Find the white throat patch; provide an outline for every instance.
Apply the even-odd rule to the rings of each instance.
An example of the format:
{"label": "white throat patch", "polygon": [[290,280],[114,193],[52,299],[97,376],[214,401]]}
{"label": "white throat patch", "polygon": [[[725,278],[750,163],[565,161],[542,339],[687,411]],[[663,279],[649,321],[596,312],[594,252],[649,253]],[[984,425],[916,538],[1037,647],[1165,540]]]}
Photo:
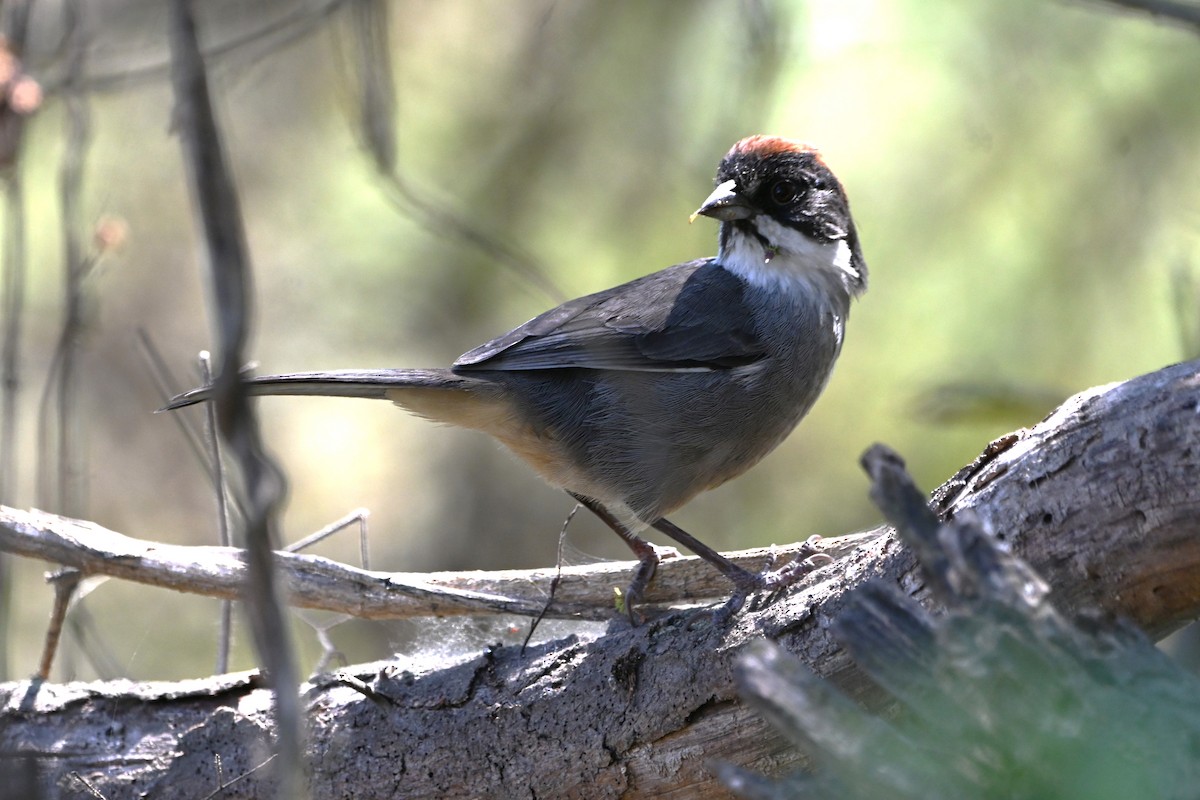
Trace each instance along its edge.
{"label": "white throat patch", "polygon": [[799,231],[785,226],[767,215],[758,215],[752,221],[762,238],[778,244],[773,252],[764,247],[759,237],[742,234],[735,229],[718,256],[718,261],[727,269],[752,284],[762,287],[790,291],[817,278],[833,279],[847,288],[860,280],[861,276],[853,264],[850,247],[844,239],[826,243],[818,242]]}

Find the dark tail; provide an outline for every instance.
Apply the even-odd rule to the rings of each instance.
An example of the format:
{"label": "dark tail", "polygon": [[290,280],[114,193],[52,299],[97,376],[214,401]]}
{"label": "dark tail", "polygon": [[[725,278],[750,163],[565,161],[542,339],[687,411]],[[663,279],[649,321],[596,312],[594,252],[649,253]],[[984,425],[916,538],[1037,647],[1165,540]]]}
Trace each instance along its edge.
{"label": "dark tail", "polygon": [[[384,369],[380,370],[342,370],[322,372],[308,372],[247,378],[246,386],[251,395],[291,395],[353,397],[398,401],[404,389],[420,389],[469,391],[483,383],[477,379],[458,375],[446,369]],[[161,411],[172,410],[202,402],[211,398],[211,387],[200,387],[174,397]]]}

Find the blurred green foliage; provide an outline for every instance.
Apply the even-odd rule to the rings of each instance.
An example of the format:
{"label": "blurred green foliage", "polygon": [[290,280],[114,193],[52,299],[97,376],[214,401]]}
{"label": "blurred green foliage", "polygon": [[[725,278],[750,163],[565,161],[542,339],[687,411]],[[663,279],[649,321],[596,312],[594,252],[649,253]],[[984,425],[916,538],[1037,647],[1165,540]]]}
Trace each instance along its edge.
{"label": "blurred green foliage", "polygon": [[[394,1],[385,20],[395,97],[395,165],[409,196],[400,199],[364,148],[357,42],[345,2],[237,3],[203,3],[215,84],[257,270],[258,320],[253,352],[263,371],[441,364],[553,303],[527,271],[534,268],[570,297],[715,251],[715,227],[685,220],[708,191],[718,158],[741,135],[769,131],[817,142],[847,187],[871,270],[871,290],[852,312],[843,358],[823,399],[796,435],[751,474],[692,503],[675,521],[722,550],[834,534],[875,523],[856,458],[872,442],[884,440],[902,452],[921,484],[940,483],[996,436],[1035,419],[1073,391],[1139,374],[1182,358],[1180,331],[1195,330],[1195,306],[1179,302],[1171,270],[1200,262],[1200,103],[1200,36],[1099,3],[878,0],[511,3],[498,0]],[[150,414],[161,402],[134,343],[144,329],[184,375],[209,340],[204,283],[170,114],[163,7],[147,0],[88,7],[87,92],[94,134],[86,160],[84,214],[118,216],[128,224],[129,238],[92,279],[82,381],[90,517],[112,528],[149,539],[212,543],[214,501],[169,418]],[[292,492],[283,530],[294,540],[357,506],[370,507],[375,566],[404,571],[550,565],[568,502],[480,435],[436,429],[380,403],[284,398],[259,403],[268,441],[290,474]],[[27,67],[47,83],[47,105],[30,123],[22,164],[30,254],[20,426],[23,446],[15,506],[33,505],[38,398],[57,335],[62,305],[57,177],[64,139],[55,4],[37,4]],[[109,580],[88,598],[93,618],[133,677],[171,677],[206,673],[216,624],[212,604]],[[32,671],[50,595],[34,565],[18,564],[12,673]],[[581,514],[572,525],[573,547],[598,557],[628,557],[617,539]],[[354,659],[384,654],[385,641],[344,625],[331,633]],[[304,23],[250,46],[222,47],[299,17]],[[928,397],[969,399],[935,416],[913,412]],[[349,535],[317,551],[353,562],[356,544]],[[522,270],[500,251],[526,253]],[[69,674],[94,675],[82,661]]]}

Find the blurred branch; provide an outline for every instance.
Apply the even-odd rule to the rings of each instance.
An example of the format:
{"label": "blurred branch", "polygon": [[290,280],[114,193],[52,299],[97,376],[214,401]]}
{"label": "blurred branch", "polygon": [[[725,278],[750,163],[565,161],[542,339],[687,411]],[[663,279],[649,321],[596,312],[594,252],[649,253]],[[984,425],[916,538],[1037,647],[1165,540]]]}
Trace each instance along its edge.
{"label": "blurred branch", "polygon": [[1107,4],[1144,13],[1172,22],[1180,23],[1188,27],[1196,28],[1200,33],[1200,4],[1173,0],[1099,0]]}
{"label": "blurred branch", "polygon": [[[212,64],[230,62],[240,65],[248,65],[309,35],[344,5],[358,0],[327,0],[322,4],[314,6],[301,5],[280,17],[251,30],[238,33],[225,41],[203,47],[201,54],[205,61]],[[80,90],[90,92],[121,90],[143,83],[158,81],[167,76],[171,69],[171,60],[163,60],[139,66],[111,72],[94,72],[83,77],[77,86]],[[65,76],[56,76],[48,72],[42,75],[46,93],[57,94],[68,80]]]}
{"label": "blurred branch", "polygon": [[399,171],[381,175],[386,191],[385,196],[402,212],[436,234],[474,248],[499,264],[514,270],[553,302],[563,302],[566,296],[535,258],[516,246],[507,244],[472,224],[454,211],[431,200],[423,192],[417,191]]}
{"label": "blurred branch", "polygon": [[880,798],[1047,797],[1098,800],[1130,797],[1191,798],[1200,777],[1200,679],[1165,655],[1131,625],[1090,614],[1075,617],[1061,612],[1049,599],[1050,586],[967,514],[943,523],[932,513],[897,455],[877,445],[862,460],[872,479],[872,497],[919,560],[923,580],[945,612],[934,617],[892,586],[873,582],[857,590],[833,627],[835,635],[874,682],[888,693],[898,712],[879,715],[867,711],[771,642],[753,642],[739,660],[736,675],[742,696],[816,763],[813,770],[774,781],[729,765],[722,769],[722,780],[740,796],[754,800],[785,800],[795,797]]}
{"label": "blurred branch", "polygon": [[284,478],[263,450],[256,419],[239,375],[252,315],[251,268],[237,193],[228,168],[209,93],[205,66],[201,55],[191,0],[173,0],[170,6],[169,38],[171,46],[176,125],[182,142],[189,183],[203,237],[213,302],[218,344],[214,400],[218,427],[240,469],[248,505],[244,523],[247,569],[241,587],[258,656],[274,689],[275,739],[273,750],[278,758],[272,772],[279,798],[299,798],[304,771],[301,716],[296,691],[298,676],[277,580],[273,552],[276,547],[275,512],[284,492]]}
{"label": "blurred branch", "polygon": [[[777,601],[724,618],[696,610],[665,616],[633,629],[618,623],[594,641],[572,636],[526,648],[493,646],[469,659],[447,653],[437,667],[417,668],[405,663],[360,665],[309,683],[310,785],[314,797],[433,796],[661,796],[669,792],[710,797],[721,791],[710,765],[722,760],[757,772],[791,770],[804,759],[736,698],[733,663],[745,644],[764,635],[794,655],[849,696],[829,722],[852,721],[860,705],[877,711],[892,702],[834,636],[866,584],[887,584],[888,594],[921,604],[919,614],[933,616],[947,590],[981,596],[980,584],[920,572],[911,549],[886,532],[860,540],[860,545]],[[928,523],[959,519],[996,536],[1040,573],[1044,584],[1018,571],[1017,600],[1037,604],[1047,586],[1055,608],[1065,615],[1097,607],[1132,619],[1157,636],[1200,613],[1200,361],[1077,395],[1037,427],[1004,438],[934,495],[935,520],[919,495],[904,492],[894,498],[903,518]],[[134,792],[153,797],[165,787],[182,796],[201,795],[215,785],[211,757],[218,753],[228,775],[247,775],[246,797],[267,792],[252,781],[256,750],[271,733],[256,710],[265,704],[254,676],[226,676],[186,683],[0,687],[0,748],[36,754],[46,783],[83,766],[101,793],[137,772]],[[113,748],[99,763],[93,746],[114,719],[141,732],[154,751]],[[977,537],[964,540],[961,557],[917,547],[938,570],[988,558]],[[130,566],[156,557],[158,546],[145,543],[116,559]],[[1037,692],[1026,682],[1000,681],[1000,696]],[[60,534],[70,537],[75,522],[59,520]],[[859,759],[853,766],[863,772],[874,766]],[[872,664],[890,657],[881,649]],[[440,626],[433,639],[449,638]]]}
{"label": "blurred branch", "polygon": [[349,8],[354,62],[358,91],[359,128],[378,171],[383,174],[390,174],[395,170],[397,141],[396,121],[397,101],[391,54],[391,44],[387,0],[356,0]]}
{"label": "blurred branch", "polygon": [[555,303],[565,300],[565,296],[534,256],[486,231],[451,208],[433,199],[428,192],[415,188],[399,165],[396,122],[397,102],[388,13],[389,5],[385,0],[356,0],[347,8],[350,15],[350,56],[357,93],[357,131],[384,185],[385,196],[401,214],[412,219],[436,235],[477,250],[498,264],[512,270]]}
{"label": "blurred branch", "polygon": [[[63,5],[67,70],[64,86],[66,113],[66,132],[59,179],[63,257],[63,321],[42,396],[38,422],[38,501],[43,507],[78,516],[85,514],[84,468],[80,442],[84,417],[79,411],[80,392],[78,384],[79,357],[85,322],[85,282],[96,261],[86,255],[79,234],[84,163],[91,136],[90,111],[86,93],[79,91],[78,81],[84,70],[89,34],[79,0],[69,0]],[[57,436],[56,447],[51,444],[52,433]]]}
{"label": "blurred branch", "polygon": [[[15,502],[17,467],[17,439],[18,399],[21,380],[19,355],[25,292],[24,197],[18,168],[13,167],[5,171],[2,181],[5,206],[4,217],[3,284],[0,288],[0,308],[4,308],[0,342],[0,502]],[[9,628],[12,607],[11,566],[6,555],[0,553],[0,681],[8,677],[8,644],[11,639]]]}
{"label": "blurred branch", "polygon": [[911,403],[912,415],[924,423],[943,425],[982,424],[996,426],[1019,425],[1042,417],[1064,399],[1065,393],[1043,386],[992,381],[975,381],[961,380],[930,385],[919,392]]}
{"label": "blurred branch", "polygon": [[[0,503],[12,501],[16,493],[18,399],[21,382],[20,358],[26,271],[25,228],[25,199],[21,171],[26,117],[36,109],[40,101],[29,104],[37,84],[23,74],[18,60],[24,51],[32,3],[28,0],[8,0],[1,5],[4,42],[0,44],[0,61],[4,62],[8,72],[0,82],[0,180],[4,197],[3,248],[0,265],[3,277],[0,287],[0,373]],[[0,680],[8,677],[11,607],[11,565],[6,557],[0,553]],[[22,102],[18,93],[22,86],[29,97]]]}

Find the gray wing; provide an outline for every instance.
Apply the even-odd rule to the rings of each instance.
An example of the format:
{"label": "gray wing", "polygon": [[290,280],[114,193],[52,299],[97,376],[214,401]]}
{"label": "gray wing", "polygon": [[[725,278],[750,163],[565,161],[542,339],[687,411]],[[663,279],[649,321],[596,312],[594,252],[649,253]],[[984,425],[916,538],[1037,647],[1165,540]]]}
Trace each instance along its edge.
{"label": "gray wing", "polygon": [[707,258],[672,267],[605,291],[573,300],[532,319],[520,327],[462,355],[454,364],[455,371],[484,370],[512,371],[575,368],[647,371],[709,370],[753,363],[766,353],[751,323],[751,314],[744,297],[745,286],[742,280]]}

